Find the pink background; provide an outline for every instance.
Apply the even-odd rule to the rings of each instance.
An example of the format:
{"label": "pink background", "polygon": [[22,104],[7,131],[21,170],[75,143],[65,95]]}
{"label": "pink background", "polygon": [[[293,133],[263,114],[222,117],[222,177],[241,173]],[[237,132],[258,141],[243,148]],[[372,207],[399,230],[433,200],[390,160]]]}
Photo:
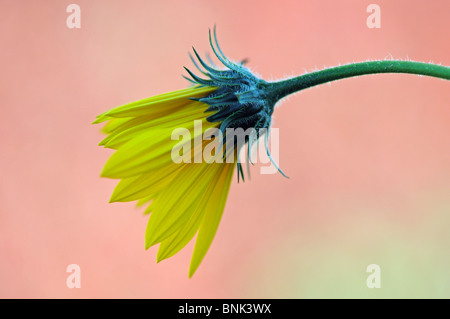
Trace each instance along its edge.
{"label": "pink background", "polygon": [[[187,277],[193,243],[177,255],[156,265],[156,248],[144,251],[144,236],[147,220],[132,203],[107,204],[116,181],[99,178],[100,171],[111,152],[96,145],[102,138],[98,126],[90,125],[96,115],[112,107],[157,94],[186,87],[182,65],[192,66],[187,54],[193,44],[201,53],[208,51],[207,29],[216,24],[223,51],[232,59],[250,58],[249,67],[266,79],[276,79],[343,63],[390,57],[450,65],[450,2],[446,0],[422,1],[375,1],[381,8],[381,30],[366,27],[368,1],[73,1],[81,6],[81,30],[66,27],[68,1],[5,1],[0,1],[0,108],[1,157],[0,167],[0,298],[55,298],[189,298],[450,297],[450,89],[448,81],[411,75],[378,75],[349,79],[310,89],[289,98],[274,112],[274,127],[280,128],[280,164],[290,179],[278,175],[259,175],[257,166],[249,182],[232,185],[225,212],[213,245],[192,280]],[[66,266],[75,263],[81,266],[81,289],[68,289]],[[382,289],[368,289],[366,267],[374,263],[380,265]]]}

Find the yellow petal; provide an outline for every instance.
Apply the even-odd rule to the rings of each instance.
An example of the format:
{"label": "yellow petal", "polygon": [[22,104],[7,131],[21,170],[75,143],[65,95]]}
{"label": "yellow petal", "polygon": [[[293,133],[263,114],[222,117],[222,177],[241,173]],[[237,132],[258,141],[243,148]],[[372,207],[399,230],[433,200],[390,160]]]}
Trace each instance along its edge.
{"label": "yellow petal", "polygon": [[[101,174],[102,177],[119,178],[125,178],[149,172],[156,169],[161,169],[165,166],[170,165],[173,161],[171,156],[171,152],[174,147],[180,141],[171,139],[174,128],[153,128],[142,132],[141,134],[135,136],[129,141],[120,147],[110,158],[107,162]],[[196,130],[194,127],[195,125],[193,121],[189,121],[183,124],[185,128],[191,131],[191,137],[195,138],[211,127],[217,126],[217,123],[211,123],[203,119],[202,126],[202,130]]]}
{"label": "yellow petal", "polygon": [[200,225],[190,266],[189,277],[193,275],[203,259],[212,242],[218,227],[225,205],[234,171],[235,163],[226,163],[222,164],[217,164],[225,166],[214,189],[205,208],[205,212]]}
{"label": "yellow petal", "polygon": [[190,208],[192,212],[187,222],[176,232],[168,238],[161,242],[158,250],[157,259],[158,262],[164,259],[167,259],[175,254],[188,244],[198,230],[201,220],[204,215],[206,205],[210,199],[211,195],[216,187],[221,187],[218,184],[222,172],[224,168],[224,165],[210,164],[211,165],[216,165],[215,172],[210,173],[214,175],[212,179],[198,199],[194,202]]}
{"label": "yellow petal", "polygon": [[214,164],[201,163],[191,163],[184,166],[183,170],[180,170],[173,182],[156,197],[153,203],[152,213],[149,219],[146,234],[146,247],[149,247],[164,240],[181,228],[189,219],[194,212],[191,208],[192,204],[200,200],[206,188],[209,184],[216,168]]}
{"label": "yellow petal", "polygon": [[215,87],[193,87],[190,88],[163,94],[141,100],[117,107],[101,115],[101,118],[107,119],[107,117],[135,117],[145,115],[150,115],[155,118],[159,118],[167,115],[174,114],[177,110],[181,109],[191,102],[190,98],[195,97],[202,97],[215,90]]}
{"label": "yellow petal", "polygon": [[153,196],[170,184],[175,177],[179,170],[183,168],[184,164],[177,164],[173,163],[172,165],[168,165],[166,168],[149,173],[123,179],[119,182],[115,188],[111,197],[110,202],[122,202],[139,200],[143,198]]}
{"label": "yellow petal", "polygon": [[192,126],[195,120],[201,120],[206,118],[210,114],[205,112],[205,107],[204,103],[191,101],[191,102],[183,111],[179,111],[169,116],[167,116],[157,119],[151,119],[145,115],[134,119],[124,124],[109,135],[102,143],[106,147],[116,149],[133,138],[150,130],[165,128],[171,128],[172,130],[175,128],[182,127],[187,128]]}

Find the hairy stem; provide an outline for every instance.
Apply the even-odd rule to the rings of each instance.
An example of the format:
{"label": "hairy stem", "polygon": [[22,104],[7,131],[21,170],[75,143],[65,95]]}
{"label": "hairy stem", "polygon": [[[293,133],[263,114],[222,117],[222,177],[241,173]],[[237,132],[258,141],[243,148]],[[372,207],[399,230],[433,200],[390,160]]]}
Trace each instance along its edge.
{"label": "hairy stem", "polygon": [[403,73],[430,76],[443,79],[450,80],[450,67],[426,63],[409,61],[384,60],[382,61],[375,61],[356,63],[330,68],[310,73],[289,79],[275,82],[268,82],[267,85],[270,100],[276,101],[288,95],[299,91],[308,88],[325,83],[346,78],[370,74],[385,73]]}

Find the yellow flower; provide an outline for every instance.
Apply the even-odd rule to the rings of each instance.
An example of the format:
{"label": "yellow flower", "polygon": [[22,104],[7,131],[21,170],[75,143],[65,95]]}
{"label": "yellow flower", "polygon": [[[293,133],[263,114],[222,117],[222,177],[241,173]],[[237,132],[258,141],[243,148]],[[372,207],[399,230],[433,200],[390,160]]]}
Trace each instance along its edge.
{"label": "yellow flower", "polygon": [[226,68],[220,70],[204,62],[194,50],[200,66],[191,56],[193,63],[206,78],[199,77],[186,68],[194,87],[152,97],[115,108],[100,115],[94,123],[107,122],[102,131],[108,135],[99,145],[116,150],[105,165],[102,176],[120,180],[111,197],[111,202],[137,201],[139,205],[148,204],[145,213],[150,214],[145,239],[145,249],[159,243],[157,262],[175,255],[197,234],[189,275],[193,275],[204,257],[216,233],[225,205],[235,166],[239,178],[245,179],[238,152],[247,144],[247,172],[250,159],[250,145],[264,135],[267,154],[280,173],[286,176],[272,159],[268,149],[268,136],[275,104],[284,97],[298,91],[331,81],[372,73],[409,73],[433,76],[450,80],[450,68],[442,66],[409,61],[375,61],[350,64],[315,72],[276,82],[267,82],[255,76],[241,63],[230,62],[221,51],[214,32],[215,46],[210,35],[210,44],[216,56]]}
{"label": "yellow flower", "polygon": [[192,276],[206,253],[216,232],[225,204],[236,163],[174,163],[170,153],[178,141],[171,138],[173,130],[180,127],[189,129],[195,139],[193,120],[202,120],[202,135],[208,128],[219,127],[220,123],[207,122],[207,117],[210,112],[205,112],[208,106],[201,102],[191,100],[191,98],[200,98],[215,90],[215,87],[194,87],[156,96],[122,106],[101,114],[94,123],[108,121],[103,130],[108,135],[99,145],[117,150],[107,162],[101,175],[105,177],[121,179],[112,195],[110,202],[138,201],[140,205],[151,202],[144,213],[151,213],[146,231],[145,248],[160,243],[157,257],[158,261],[171,257],[185,246],[198,232],[189,274]]}
{"label": "yellow flower", "polygon": [[[220,61],[226,66],[226,70],[220,70],[208,65],[195,53],[201,64],[206,70],[200,69],[210,79],[201,79],[188,70],[194,87],[152,97],[115,108],[99,115],[94,123],[107,122],[102,131],[108,135],[99,145],[116,150],[104,167],[101,176],[120,180],[113,193],[110,202],[138,201],[138,205],[149,204],[144,213],[150,214],[145,237],[145,249],[160,243],[157,257],[157,262],[175,255],[197,234],[195,245],[190,267],[189,276],[193,275],[206,253],[215,235],[224,209],[234,170],[237,165],[239,175],[244,178],[241,163],[236,163],[242,143],[238,145],[235,137],[228,134],[226,129],[269,128],[273,107],[260,95],[265,93],[257,87],[264,82],[257,78],[244,67],[242,63],[237,64],[230,61],[222,54],[216,40],[217,50],[212,43],[210,33],[210,41],[213,49]],[[214,140],[219,143],[215,153],[208,156],[203,154],[209,141],[205,138],[208,130],[216,129],[222,135]],[[174,151],[186,147],[194,151],[183,155],[183,161],[175,161],[173,157]],[[189,133],[189,139],[180,141],[172,138],[177,129],[183,129]],[[252,136],[245,136],[242,141],[250,146],[251,142],[261,136],[257,130]],[[224,156],[220,156],[223,144],[227,146]],[[195,145],[200,137],[201,148]],[[199,154],[202,159],[199,163],[195,160]],[[196,122],[201,124],[200,131]],[[237,147],[227,148],[230,144]]]}

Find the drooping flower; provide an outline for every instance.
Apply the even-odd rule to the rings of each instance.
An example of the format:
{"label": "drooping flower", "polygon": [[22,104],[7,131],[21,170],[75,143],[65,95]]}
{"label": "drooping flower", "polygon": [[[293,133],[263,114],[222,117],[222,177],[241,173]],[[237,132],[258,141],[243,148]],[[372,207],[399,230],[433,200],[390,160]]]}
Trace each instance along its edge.
{"label": "drooping flower", "polygon": [[[274,104],[266,97],[261,85],[265,82],[255,76],[241,63],[233,63],[224,56],[218,45],[216,36],[213,44],[210,32],[210,43],[215,54],[226,68],[220,70],[204,62],[194,49],[199,65],[192,59],[194,63],[207,78],[200,78],[188,69],[193,87],[152,97],[115,108],[99,115],[94,123],[107,122],[103,129],[107,136],[99,145],[116,150],[107,162],[102,172],[103,177],[121,179],[112,195],[110,202],[138,201],[139,205],[148,204],[145,213],[150,214],[145,236],[145,249],[160,243],[157,256],[158,262],[176,254],[197,234],[189,275],[193,275],[206,253],[214,237],[222,215],[235,167],[238,167],[238,177],[245,178],[239,158],[239,151],[245,143],[249,146],[263,134],[268,135]],[[208,143],[204,139],[212,129],[217,129],[215,154],[205,158],[204,151]],[[180,142],[172,136],[179,128],[188,133],[188,138]],[[187,146],[191,152],[182,156],[183,161],[175,160],[173,154]],[[229,130],[239,128],[245,131],[243,136],[229,135]],[[202,159],[200,163],[195,160],[200,154]]]}
{"label": "drooping flower", "polygon": [[[361,75],[380,73],[404,73],[424,75],[450,80],[450,67],[419,62],[389,60],[354,63],[305,74],[297,77],[275,82],[267,82],[257,77],[242,63],[231,62],[221,51],[214,31],[214,44],[210,35],[210,44],[216,56],[225,68],[220,69],[203,61],[194,49],[198,63],[191,57],[194,64],[204,76],[200,77],[187,69],[193,87],[156,96],[117,107],[98,116],[94,123],[107,122],[102,131],[108,135],[99,145],[116,150],[105,165],[102,176],[120,180],[111,197],[111,202],[137,201],[139,205],[148,205],[144,212],[150,214],[145,236],[145,248],[159,244],[157,261],[171,257],[183,248],[197,234],[196,241],[189,271],[189,277],[193,275],[209,248],[217,230],[225,205],[235,166],[239,177],[244,178],[243,168],[239,160],[239,151],[247,145],[247,167],[250,161],[251,144],[264,135],[267,154],[278,171],[285,176],[272,159],[268,150],[268,140],[272,114],[276,103],[287,95],[328,82]],[[213,147],[208,141],[215,136]],[[181,142],[176,138],[183,135]],[[180,149],[184,155],[179,156]]]}

